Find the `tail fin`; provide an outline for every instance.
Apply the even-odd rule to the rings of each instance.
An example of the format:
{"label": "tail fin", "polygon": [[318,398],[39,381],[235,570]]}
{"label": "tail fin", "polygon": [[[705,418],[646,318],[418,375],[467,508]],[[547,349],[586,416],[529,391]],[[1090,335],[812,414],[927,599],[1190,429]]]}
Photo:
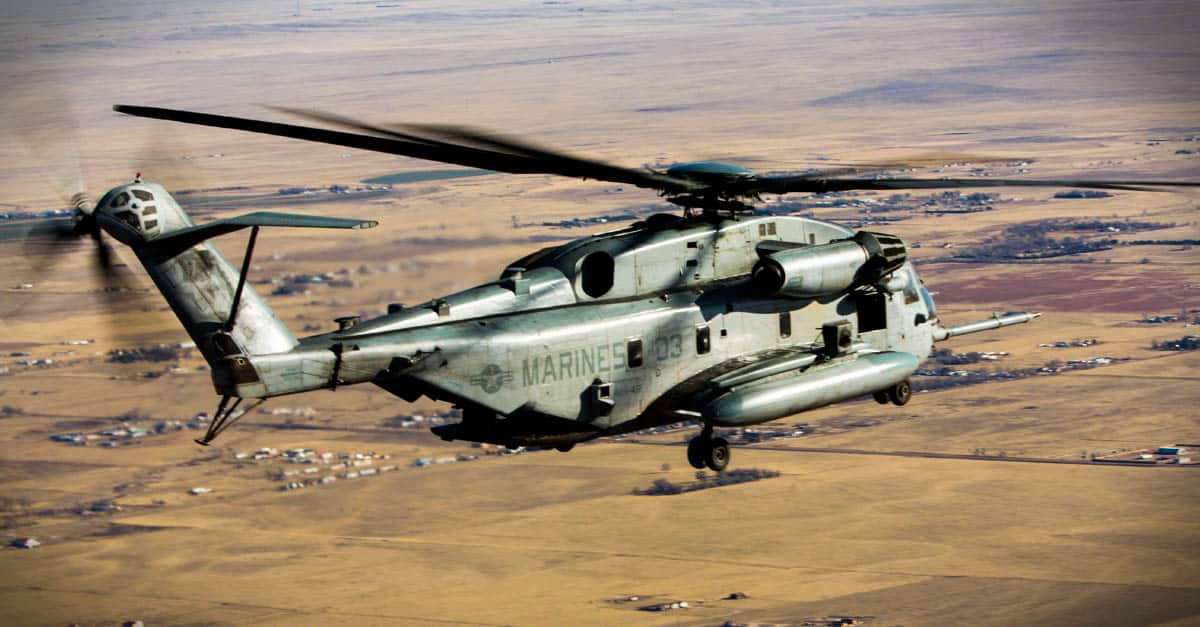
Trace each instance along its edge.
{"label": "tail fin", "polygon": [[[107,232],[131,247],[210,366],[218,393],[229,394],[248,377],[257,377],[246,356],[288,352],[299,343],[279,318],[245,280],[258,228],[265,226],[336,228],[370,228],[377,223],[370,221],[264,212],[217,220],[197,227],[163,187],[153,183],[139,181],[111,190],[97,206],[96,215]],[[249,227],[253,229],[240,273],[207,239]]]}

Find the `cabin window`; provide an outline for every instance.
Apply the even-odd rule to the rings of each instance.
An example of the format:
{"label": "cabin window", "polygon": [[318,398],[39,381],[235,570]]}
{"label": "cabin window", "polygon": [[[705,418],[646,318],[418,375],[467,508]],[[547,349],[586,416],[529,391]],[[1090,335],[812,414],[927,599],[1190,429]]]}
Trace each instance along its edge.
{"label": "cabin window", "polygon": [[779,314],[779,338],[788,338],[791,336],[792,330],[791,312],[783,312]]}
{"label": "cabin window", "polygon": [[585,294],[593,298],[601,297],[612,288],[614,280],[614,261],[612,256],[606,252],[595,252],[586,256],[583,260],[580,267],[581,280],[581,287]]}
{"label": "cabin window", "polygon": [[887,328],[886,301],[884,294],[875,294],[864,294],[856,297],[856,303],[858,326],[858,332],[863,333]]}
{"label": "cabin window", "polygon": [[129,202],[129,195],[124,192],[120,192],[110,203],[110,207],[117,208],[123,206]]}
{"label": "cabin window", "polygon": [[710,328],[706,325],[696,327],[696,351],[697,355],[701,355],[709,353],[711,350],[711,337]]}
{"label": "cabin window", "polygon": [[143,216],[155,215],[157,212],[156,205],[146,205],[141,212]]}
{"label": "cabin window", "polygon": [[156,228],[158,224],[157,220],[147,220],[144,225],[144,229],[148,230]]}
{"label": "cabin window", "polygon": [[627,341],[626,351],[628,368],[636,368],[642,366],[644,362],[643,342],[641,338],[634,338]]}
{"label": "cabin window", "polygon": [[815,245],[816,241],[815,233],[809,233],[808,236],[808,240],[810,245]]}
{"label": "cabin window", "polygon": [[154,196],[150,193],[146,191],[142,190],[134,189],[136,190],[131,190],[133,195],[137,198],[143,201],[154,201]]}

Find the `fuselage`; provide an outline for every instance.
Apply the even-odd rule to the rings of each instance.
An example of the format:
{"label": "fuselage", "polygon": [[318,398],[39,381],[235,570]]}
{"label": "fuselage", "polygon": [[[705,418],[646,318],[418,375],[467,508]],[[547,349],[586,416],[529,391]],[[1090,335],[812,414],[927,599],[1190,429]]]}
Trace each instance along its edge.
{"label": "fuselage", "polygon": [[851,237],[855,232],[834,224],[802,217],[746,217],[734,220],[660,216],[626,229],[589,237],[535,253],[511,265],[499,280],[364,322],[340,331],[302,339],[294,352],[250,357],[262,376],[262,390],[243,390],[242,396],[263,396],[307,389],[336,370],[339,385],[371,381],[405,398],[430,397],[463,406],[471,421],[486,422],[491,434],[507,419],[531,437],[543,426],[547,437],[574,439],[633,430],[697,416],[713,391],[704,388],[714,377],[760,361],[821,352],[823,325],[848,323],[855,349],[834,363],[872,352],[901,351],[922,359],[930,350],[934,319],[931,300],[908,262],[875,289],[843,292],[817,298],[767,297],[754,294],[747,278],[765,248],[783,242],[812,247]]}
{"label": "fuselage", "polygon": [[[701,420],[707,428],[758,423],[903,384],[937,340],[955,331],[939,327],[933,305],[899,239],[804,217],[776,216],[656,215],[628,227],[539,250],[509,265],[497,280],[410,307],[392,305],[387,314],[365,321],[340,319],[339,330],[296,340],[244,278],[207,239],[240,228],[268,226],[357,228],[366,222],[263,212],[195,225],[161,186],[137,181],[109,192],[95,210],[108,232],[132,247],[212,367],[214,388],[225,398],[264,398],[370,382],[408,401],[427,397],[462,407],[464,422],[435,429],[442,438],[564,447],[581,440],[690,419]],[[1024,321],[997,318],[995,327]]]}

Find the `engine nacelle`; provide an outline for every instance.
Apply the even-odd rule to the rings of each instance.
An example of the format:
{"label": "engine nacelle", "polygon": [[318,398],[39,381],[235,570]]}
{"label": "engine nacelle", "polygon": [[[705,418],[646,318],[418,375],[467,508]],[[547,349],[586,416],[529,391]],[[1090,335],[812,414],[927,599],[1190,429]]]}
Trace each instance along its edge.
{"label": "engine nacelle", "polygon": [[819,245],[794,248],[773,253],[760,260],[752,270],[752,284],[758,293],[772,296],[779,295],[798,298],[813,298],[844,291],[858,285],[873,284],[902,266],[908,258],[902,241],[896,236],[859,230],[853,238]]}

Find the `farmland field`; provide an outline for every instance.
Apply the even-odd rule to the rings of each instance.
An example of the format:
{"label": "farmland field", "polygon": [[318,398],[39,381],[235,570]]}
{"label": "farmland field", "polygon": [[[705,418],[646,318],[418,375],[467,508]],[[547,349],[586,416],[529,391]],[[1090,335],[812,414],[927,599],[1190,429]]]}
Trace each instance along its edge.
{"label": "farmland field", "polygon": [[[682,444],[694,428],[516,455],[440,441],[422,427],[397,427],[398,417],[449,410],[425,399],[412,405],[365,385],[277,399],[263,408],[312,411],[251,414],[208,448],[183,424],[217,402],[198,354],[185,349],[168,362],[113,363],[108,351],[186,342],[184,333],[127,250],[131,288],[115,295],[96,288],[87,244],[33,244],[11,236],[28,225],[0,220],[0,513],[5,541],[37,537],[37,549],[0,549],[0,613],[12,624],[282,625],[287,624],[671,625],[782,624],[855,616],[868,625],[1200,625],[1200,468],[1181,466],[1133,467],[1004,462],[1001,457],[1078,460],[1200,442],[1200,353],[1151,348],[1196,332],[1200,301],[1200,192],[1115,192],[1103,198],[1055,198],[1058,188],[992,191],[991,211],[927,212],[923,192],[886,214],[837,205],[805,212],[902,236],[947,323],[964,322],[1011,310],[1041,311],[1032,324],[951,340],[953,351],[1009,353],[972,370],[1031,370],[1106,357],[1103,365],[921,392],[903,409],[858,400],[792,417],[763,429],[803,429],[809,434],[734,448],[733,466],[779,471],[770,479],[670,496],[634,495],[657,480],[692,481]],[[335,112],[369,121],[468,124],[630,167],[719,159],[770,172],[940,155],[911,176],[972,175],[1200,180],[1200,9],[1190,2],[937,3],[866,0],[836,5],[818,2],[221,2],[122,2],[9,6],[1,24],[0,215],[66,208],[63,191],[81,174],[93,199],[137,173],[166,184],[201,220],[263,209],[380,220],[377,229],[340,232],[262,231],[250,280],[297,336],[332,330],[337,315],[379,316],[391,302],[416,303],[493,279],[515,258],[610,226],[563,227],[564,220],[650,214],[662,200],[632,187],[535,175],[476,175],[430,162],[120,116],[110,106],[122,102],[296,121],[264,104]],[[1053,234],[1116,240],[1104,249],[1049,258],[964,260],[959,254],[1046,221],[1102,223],[1101,230]],[[383,472],[298,490],[283,490],[299,466],[245,455],[263,448],[329,451]],[[321,272],[347,281],[274,296],[270,279]],[[50,436],[131,428],[151,431],[143,437],[104,436],[78,447]],[[246,239],[234,234],[216,241],[236,264]],[[836,450],[950,454],[961,458],[840,453]],[[659,613],[638,608],[681,600],[689,607]],[[330,187],[391,186],[342,195]],[[1129,222],[1154,223],[1154,230],[1120,231]]]}

